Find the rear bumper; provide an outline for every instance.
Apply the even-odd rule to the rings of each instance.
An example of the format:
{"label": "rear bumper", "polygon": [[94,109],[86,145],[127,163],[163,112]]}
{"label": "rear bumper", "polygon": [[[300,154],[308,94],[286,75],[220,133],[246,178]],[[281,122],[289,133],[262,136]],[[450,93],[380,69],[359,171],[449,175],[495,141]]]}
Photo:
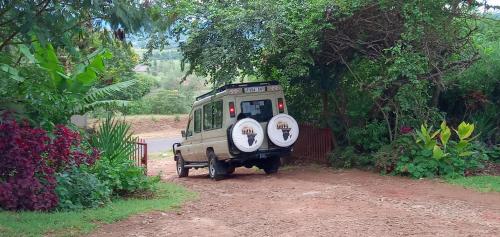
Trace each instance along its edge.
{"label": "rear bumper", "polygon": [[229,162],[243,162],[251,160],[255,160],[264,159],[271,157],[280,157],[287,156],[291,153],[292,149],[293,148],[287,147],[289,148],[275,148],[264,150],[256,150],[258,151],[248,153],[242,152],[238,154],[233,153],[230,155],[234,156],[224,161]]}

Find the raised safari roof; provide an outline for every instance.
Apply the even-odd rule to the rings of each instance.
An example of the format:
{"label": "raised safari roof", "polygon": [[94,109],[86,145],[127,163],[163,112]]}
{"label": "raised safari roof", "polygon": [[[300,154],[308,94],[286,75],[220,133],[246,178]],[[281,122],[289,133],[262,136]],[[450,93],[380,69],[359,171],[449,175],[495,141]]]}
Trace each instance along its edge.
{"label": "raised safari roof", "polygon": [[224,91],[227,89],[238,88],[242,88],[259,86],[278,85],[280,84],[276,81],[268,81],[264,82],[252,82],[244,83],[228,84],[223,86],[204,94],[197,97],[196,96],[196,101],[199,101],[203,99],[211,96]]}

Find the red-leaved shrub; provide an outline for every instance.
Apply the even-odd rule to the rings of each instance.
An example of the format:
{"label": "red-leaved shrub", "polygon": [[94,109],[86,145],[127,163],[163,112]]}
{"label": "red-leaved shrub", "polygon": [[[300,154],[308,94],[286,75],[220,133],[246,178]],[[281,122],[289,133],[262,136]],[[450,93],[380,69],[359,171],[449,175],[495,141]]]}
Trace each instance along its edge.
{"label": "red-leaved shrub", "polygon": [[79,166],[82,164],[93,165],[98,157],[98,151],[94,149],[92,155],[88,155],[85,151],[81,150],[80,144],[82,140],[80,134],[62,125],[57,125],[54,133],[55,137],[49,145],[47,150],[48,154],[47,158],[50,163],[52,168],[59,172],[65,169],[69,166]]}
{"label": "red-leaved shrub", "polygon": [[61,125],[57,126],[54,132],[54,139],[50,139],[47,134],[43,129],[35,128],[31,128],[27,123],[19,124],[14,120],[5,115],[0,121],[0,208],[7,210],[40,210],[45,211],[50,210],[56,207],[58,203],[58,199],[55,192],[56,184],[55,173],[73,166],[78,166],[82,164],[93,164],[98,157],[98,153],[94,150],[90,156],[84,151],[80,147],[81,138],[79,134]]}

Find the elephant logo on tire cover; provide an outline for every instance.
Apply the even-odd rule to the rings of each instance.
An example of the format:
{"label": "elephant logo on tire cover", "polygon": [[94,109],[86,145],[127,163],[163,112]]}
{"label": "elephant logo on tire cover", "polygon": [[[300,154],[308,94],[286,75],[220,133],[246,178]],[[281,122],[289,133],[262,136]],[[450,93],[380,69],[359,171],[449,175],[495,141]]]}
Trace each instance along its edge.
{"label": "elephant logo on tire cover", "polygon": [[256,134],[257,135],[254,131],[253,128],[245,126],[245,127],[242,128],[242,134],[247,136],[248,140],[248,145],[251,146],[257,142],[255,138]]}
{"label": "elephant logo on tire cover", "polygon": [[285,141],[292,136],[290,132],[291,128],[289,128],[289,126],[287,122],[282,121],[278,121],[276,126],[278,130],[281,130],[283,135],[283,137]]}

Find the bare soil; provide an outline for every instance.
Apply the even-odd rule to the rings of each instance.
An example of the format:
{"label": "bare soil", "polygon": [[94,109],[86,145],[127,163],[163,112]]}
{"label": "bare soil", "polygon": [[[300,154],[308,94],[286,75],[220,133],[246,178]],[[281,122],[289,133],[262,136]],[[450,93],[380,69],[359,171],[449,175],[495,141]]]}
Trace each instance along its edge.
{"label": "bare soil", "polygon": [[500,236],[500,193],[481,193],[433,180],[412,180],[407,178],[383,176],[373,173],[355,170],[337,171],[325,167],[311,166],[287,167],[276,175],[269,176],[258,170],[240,168],[228,179],[217,182],[207,179],[207,169],[191,170],[189,178],[176,178],[174,161],[170,158],[151,160],[150,174],[157,174],[161,172],[162,179],[182,185],[199,193],[198,199],[190,201],[177,210],[168,212],[155,212],[134,216],[124,221],[104,226],[91,236],[267,236],[465,236]]}
{"label": "bare soil", "polygon": [[[161,138],[180,137],[181,130],[185,129],[187,125],[188,115],[134,115],[130,116],[117,117],[117,119],[123,119],[131,125],[131,130],[135,136],[142,138]],[[94,119],[89,121],[89,126],[94,128],[99,126],[99,120]]]}

